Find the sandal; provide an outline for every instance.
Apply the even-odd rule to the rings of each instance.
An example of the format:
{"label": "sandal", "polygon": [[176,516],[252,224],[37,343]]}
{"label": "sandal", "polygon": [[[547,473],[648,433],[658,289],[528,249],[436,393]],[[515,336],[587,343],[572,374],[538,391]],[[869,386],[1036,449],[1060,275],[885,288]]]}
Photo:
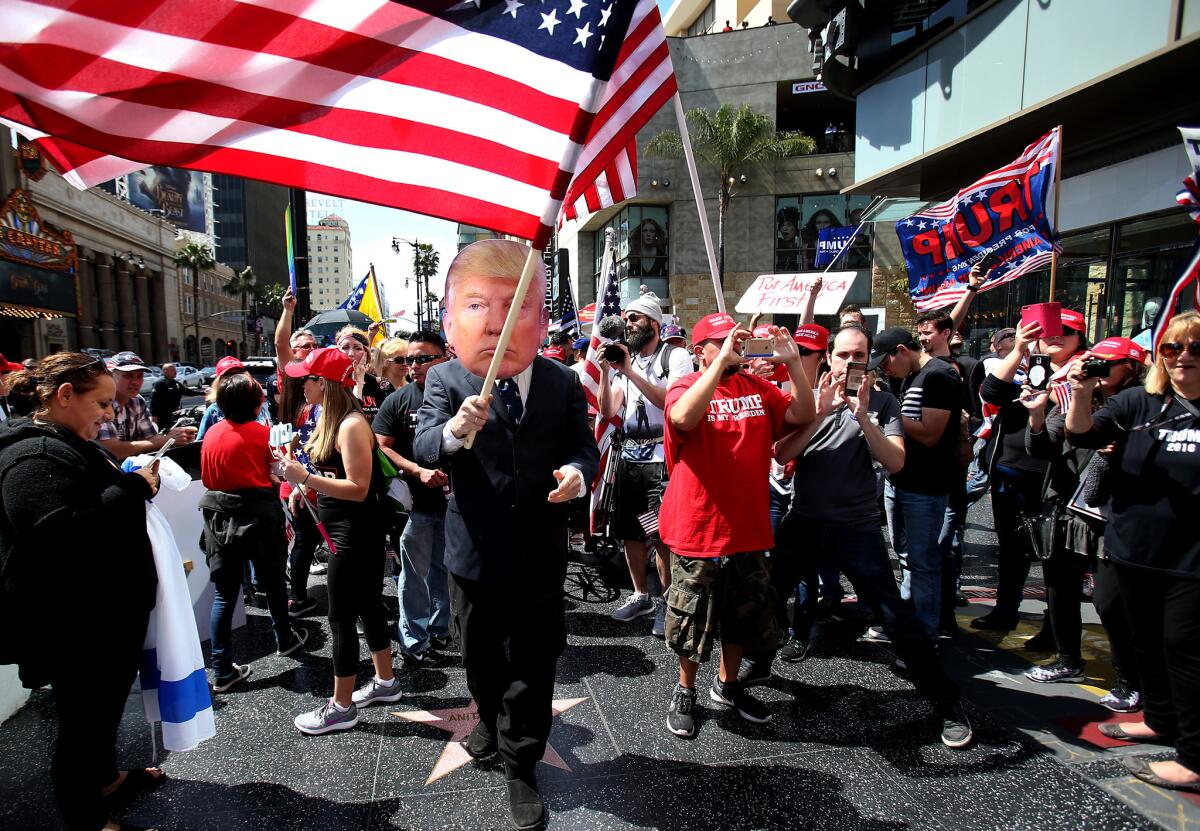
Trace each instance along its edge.
{"label": "sandal", "polygon": [[1120,723],[1105,723],[1099,725],[1098,729],[1101,735],[1111,739],[1133,743],[1154,744],[1172,744],[1169,740],[1161,736],[1137,736],[1127,733]]}
{"label": "sandal", "polygon": [[1150,766],[1151,760],[1143,756],[1135,755],[1125,757],[1123,761],[1128,770],[1141,780],[1159,787],[1186,792],[1200,794],[1200,782],[1186,783],[1179,783],[1164,779],[1153,772]]}
{"label": "sandal", "polygon": [[[162,785],[169,777],[159,768],[137,768],[128,771],[120,783],[114,790],[103,797],[105,801],[112,803],[121,802],[151,791]],[[122,825],[123,828],[134,828]]]}

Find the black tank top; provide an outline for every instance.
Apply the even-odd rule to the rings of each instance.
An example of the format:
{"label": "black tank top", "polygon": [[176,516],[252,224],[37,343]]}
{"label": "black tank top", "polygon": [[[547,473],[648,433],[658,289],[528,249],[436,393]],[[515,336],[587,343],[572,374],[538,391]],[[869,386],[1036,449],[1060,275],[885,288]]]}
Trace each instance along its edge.
{"label": "black tank top", "polygon": [[[367,498],[362,502],[341,499],[318,493],[318,509],[323,523],[352,522],[377,518],[380,512],[379,503],[385,491],[385,480],[377,452],[372,449],[372,468],[371,479]],[[332,479],[346,479],[347,475],[342,456],[336,449],[330,458],[321,461],[311,460],[317,475]]]}

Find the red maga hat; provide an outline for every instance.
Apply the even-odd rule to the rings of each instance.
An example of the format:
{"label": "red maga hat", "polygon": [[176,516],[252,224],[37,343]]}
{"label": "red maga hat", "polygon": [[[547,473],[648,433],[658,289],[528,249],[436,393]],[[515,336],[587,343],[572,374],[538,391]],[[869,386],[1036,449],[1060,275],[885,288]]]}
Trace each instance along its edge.
{"label": "red maga hat", "polygon": [[0,354],[0,374],[10,373],[23,370],[24,368],[22,364],[8,361],[3,354]]}
{"label": "red maga hat", "polygon": [[236,356],[225,356],[218,361],[215,368],[215,376],[219,378],[233,371],[246,370],[244,365]]}
{"label": "red maga hat", "polygon": [[1146,349],[1129,339],[1120,337],[1113,337],[1101,341],[1093,346],[1087,353],[1088,357],[1100,358],[1106,360],[1119,360],[1132,359],[1144,364],[1147,353]]}
{"label": "red maga hat", "polygon": [[814,323],[798,326],[794,333],[794,341],[798,346],[820,352],[825,352],[829,347],[829,330],[824,327]]}
{"label": "red maga hat", "polygon": [[727,337],[729,333],[736,329],[738,324],[730,315],[721,313],[714,313],[701,318],[694,326],[692,332],[692,341],[697,345],[708,339],[722,340]]}
{"label": "red maga hat", "polygon": [[327,347],[311,351],[304,360],[290,363],[283,369],[289,377],[302,378],[311,375],[339,383],[347,387],[354,387],[353,363],[350,358],[334,347]]}
{"label": "red maga hat", "polygon": [[1084,315],[1080,312],[1064,308],[1059,311],[1063,328],[1068,328],[1081,333],[1085,331],[1086,325]]}

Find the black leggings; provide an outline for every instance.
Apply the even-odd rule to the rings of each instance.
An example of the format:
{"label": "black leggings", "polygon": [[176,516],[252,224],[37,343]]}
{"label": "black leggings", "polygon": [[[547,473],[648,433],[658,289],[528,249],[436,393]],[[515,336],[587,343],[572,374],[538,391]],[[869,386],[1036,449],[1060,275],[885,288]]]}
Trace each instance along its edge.
{"label": "black leggings", "polygon": [[356,620],[362,617],[368,650],[375,652],[389,647],[391,638],[381,597],[385,562],[383,526],[376,518],[365,516],[365,512],[353,522],[342,522],[326,525],[338,551],[330,556],[328,568],[328,616],[332,637],[332,653],[335,677],[357,676],[359,649]]}
{"label": "black leggings", "polygon": [[1102,558],[1097,561],[1094,583],[1093,603],[1104,627],[1111,647],[1112,663],[1119,677],[1133,690],[1140,691],[1141,687],[1131,623],[1121,596],[1115,565],[1108,558]]}
{"label": "black leggings", "polygon": [[289,600],[304,601],[308,598],[307,587],[314,555],[322,540],[311,513],[302,505],[294,516],[293,530],[294,539],[289,558]]}
{"label": "black leggings", "polygon": [[1041,492],[1043,477],[1041,473],[1019,472],[1007,474],[996,468],[991,476],[992,505],[994,526],[998,541],[998,583],[994,614],[1004,618],[1014,619],[1018,616],[1025,582],[1030,568],[1030,562],[1026,545],[1019,530],[1021,512],[1039,509],[1042,503]]}
{"label": "black leggings", "polygon": [[1071,666],[1077,666],[1082,662],[1081,651],[1082,627],[1081,603],[1082,586],[1089,558],[1078,553],[1060,548],[1054,552],[1051,558],[1043,562],[1043,572],[1047,593],[1047,614],[1054,637],[1059,658]]}

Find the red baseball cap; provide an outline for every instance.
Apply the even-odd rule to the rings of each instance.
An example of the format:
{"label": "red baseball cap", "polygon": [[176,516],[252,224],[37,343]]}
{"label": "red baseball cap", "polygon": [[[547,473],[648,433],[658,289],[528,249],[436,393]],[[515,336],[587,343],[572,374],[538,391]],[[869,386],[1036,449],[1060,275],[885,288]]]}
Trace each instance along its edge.
{"label": "red baseball cap", "polygon": [[1081,333],[1085,331],[1086,325],[1084,315],[1080,312],[1064,308],[1059,312],[1063,328],[1068,328]]}
{"label": "red baseball cap", "polygon": [[714,313],[701,318],[694,326],[692,332],[692,342],[697,345],[708,339],[722,340],[739,325],[729,314],[719,313]]}
{"label": "red baseball cap", "polygon": [[235,370],[246,370],[244,365],[236,356],[225,356],[218,361],[215,368],[215,376],[219,378]]}
{"label": "red baseball cap", "polygon": [[13,363],[7,360],[3,354],[0,354],[0,374],[2,374],[20,371],[24,369],[23,365],[19,363]]}
{"label": "red baseball cap", "polygon": [[566,356],[565,350],[560,346],[552,345],[545,348],[542,352],[542,356],[549,359],[557,360],[561,362],[565,362]]}
{"label": "red baseball cap", "polygon": [[347,387],[354,387],[353,361],[335,347],[326,347],[311,351],[304,360],[291,362],[283,369],[289,377],[300,378],[312,375],[339,383]]}
{"label": "red baseball cap", "polygon": [[798,346],[825,353],[829,347],[829,330],[824,327],[814,323],[800,325],[794,332],[794,341]]}
{"label": "red baseball cap", "polygon": [[1144,364],[1147,353],[1146,349],[1129,339],[1120,337],[1112,337],[1104,340],[1096,344],[1088,351],[1087,356],[1111,361],[1132,359]]}

